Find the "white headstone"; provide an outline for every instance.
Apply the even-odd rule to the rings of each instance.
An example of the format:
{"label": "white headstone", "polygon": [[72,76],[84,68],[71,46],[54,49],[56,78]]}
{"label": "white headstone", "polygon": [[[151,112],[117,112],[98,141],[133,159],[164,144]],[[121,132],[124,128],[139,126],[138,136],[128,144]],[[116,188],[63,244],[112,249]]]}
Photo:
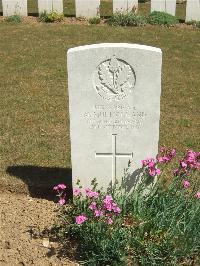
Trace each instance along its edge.
{"label": "white headstone", "polygon": [[41,13],[45,11],[48,13],[52,12],[53,11],[54,11],[61,14],[62,12],[63,14],[63,0],[38,0],[38,9],[39,13]]}
{"label": "white headstone", "polygon": [[138,0],[113,0],[113,13],[120,12],[124,12],[137,11],[138,7]]}
{"label": "white headstone", "polygon": [[174,16],[175,16],[176,10],[176,0],[151,0],[151,12],[155,11],[159,11],[168,13]]}
{"label": "white headstone", "polygon": [[76,12],[76,17],[81,17],[90,18],[95,17],[100,15],[100,0],[75,0]]}
{"label": "white headstone", "polygon": [[3,14],[3,16],[10,16],[14,15],[27,16],[27,0],[2,0]]}
{"label": "white headstone", "polygon": [[68,50],[68,78],[70,125],[71,147],[72,172],[73,178],[79,178],[84,187],[89,186],[92,179],[97,178],[98,184],[105,188],[114,183],[116,179],[120,180],[124,174],[124,170],[128,165],[129,160],[133,160],[132,170],[133,172],[141,168],[141,160],[151,156],[156,156],[158,150],[160,106],[162,53],[160,49],[152,47],[134,44],[101,44],[91,45],[73,48]]}
{"label": "white headstone", "polygon": [[192,21],[192,20],[196,21],[200,21],[200,0],[187,0],[186,13],[186,21]]}

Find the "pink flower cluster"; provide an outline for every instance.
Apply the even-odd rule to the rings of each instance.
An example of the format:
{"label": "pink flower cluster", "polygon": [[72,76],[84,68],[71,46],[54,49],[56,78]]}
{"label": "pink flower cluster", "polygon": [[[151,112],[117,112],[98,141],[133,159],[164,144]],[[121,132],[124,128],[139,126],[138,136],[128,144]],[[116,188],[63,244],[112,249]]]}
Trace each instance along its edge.
{"label": "pink flower cluster", "polygon": [[85,191],[87,197],[92,198],[98,198],[99,197],[99,193],[95,191],[93,191],[89,188],[86,188]]}
{"label": "pink flower cluster", "polygon": [[174,174],[177,175],[188,175],[191,170],[200,170],[200,152],[195,152],[192,150],[187,150],[185,155],[180,161],[180,163],[179,168],[174,171]]}
{"label": "pink flower cluster", "polygon": [[163,164],[169,163],[176,155],[176,151],[175,149],[171,149],[171,150],[164,148],[166,147],[161,147],[160,150],[160,155],[157,155],[156,159],[152,158],[151,157],[144,160],[142,160],[142,166],[145,167],[148,174],[153,177],[161,174],[161,170],[159,169],[157,165],[158,163]]}
{"label": "pink flower cluster", "polygon": [[185,169],[195,169],[200,170],[200,152],[195,152],[191,150],[187,150],[185,156],[180,162],[180,166]]}
{"label": "pink flower cluster", "polygon": [[176,150],[174,148],[170,150],[166,149],[165,147],[161,147],[160,150],[161,156],[158,155],[157,158],[157,162],[163,164],[170,162],[176,155]]}
{"label": "pink flower cluster", "polygon": [[85,216],[87,215],[81,214],[83,215],[80,215],[75,218],[76,222],[76,224],[80,225],[86,221],[87,220],[89,219]]}
{"label": "pink flower cluster", "polygon": [[[190,187],[190,182],[187,180],[183,180],[183,186],[186,190],[187,189]],[[200,191],[199,191],[195,194],[195,198],[200,199]]]}
{"label": "pink flower cluster", "polygon": [[66,199],[64,198],[66,198],[66,194],[65,192],[66,188],[67,188],[65,184],[58,184],[58,185],[53,187],[53,190],[57,192],[57,195],[59,198],[58,204],[62,206],[63,205],[66,203]]}
{"label": "pink flower cluster", "polygon": [[157,175],[160,175],[161,171],[161,170],[157,168],[157,161],[155,159],[151,158],[147,158],[146,160],[142,160],[142,164],[144,168],[145,167],[147,171],[148,174],[153,177]]}
{"label": "pink flower cluster", "polygon": [[73,195],[76,197],[81,196],[81,189],[79,188],[74,188],[73,191]]}
{"label": "pink flower cluster", "polygon": [[64,184],[58,184],[58,185],[53,187],[53,190],[57,191],[61,191],[65,189],[66,189],[66,185]]}
{"label": "pink flower cluster", "polygon": [[112,224],[113,222],[112,216],[113,218],[113,216],[121,213],[121,209],[119,207],[113,200],[112,196],[108,195],[106,195],[100,207],[98,209],[96,202],[92,202],[89,206],[89,209],[93,211],[94,211],[94,216],[97,217],[104,217],[105,221],[109,224]]}
{"label": "pink flower cluster", "polygon": [[[100,219],[110,225],[113,224],[115,216],[121,213],[121,209],[119,207],[113,200],[112,196],[108,195],[106,195],[101,203],[95,201],[93,200],[97,198],[97,194],[92,191],[88,189],[87,190],[87,194],[86,196],[90,199],[92,199],[89,204],[88,209],[92,211],[94,219],[95,218],[102,218]],[[85,222],[88,218],[85,214],[81,214],[81,215],[75,217],[76,223],[76,224],[80,225]],[[98,195],[99,197],[99,192]]]}

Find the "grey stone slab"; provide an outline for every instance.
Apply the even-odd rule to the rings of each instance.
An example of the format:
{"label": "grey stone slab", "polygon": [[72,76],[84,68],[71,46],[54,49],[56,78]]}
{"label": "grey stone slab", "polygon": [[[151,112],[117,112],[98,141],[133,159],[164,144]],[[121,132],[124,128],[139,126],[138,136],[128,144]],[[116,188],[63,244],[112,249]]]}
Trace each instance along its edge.
{"label": "grey stone slab", "polygon": [[41,13],[45,11],[48,13],[52,12],[53,11],[54,11],[61,14],[62,12],[63,14],[63,0],[38,0],[38,9],[39,13]]}
{"label": "grey stone slab", "polygon": [[76,17],[81,17],[90,18],[95,17],[100,15],[100,0],[75,0],[76,12]]}
{"label": "grey stone slab", "polygon": [[160,109],[161,75],[162,53],[160,49],[152,47],[134,44],[117,43],[113,44],[97,44],[73,48],[68,50],[67,62],[68,68],[68,80],[70,123],[71,151],[72,168],[73,180],[80,179],[84,187],[89,186],[92,179],[97,178],[98,183],[105,188],[112,184],[117,180],[121,180],[128,165],[129,160],[133,160],[130,169],[134,175],[141,167],[141,160],[151,156],[156,156],[158,150],[159,130]]}
{"label": "grey stone slab", "polygon": [[134,11],[136,11],[138,8],[138,0],[113,0],[113,13],[120,12],[129,12],[133,10]]}
{"label": "grey stone slab", "polygon": [[3,16],[10,16],[14,15],[27,16],[27,0],[2,0],[3,14]]}
{"label": "grey stone slab", "polygon": [[190,21],[194,20],[196,21],[200,21],[200,0],[187,0],[186,11],[186,21]]}
{"label": "grey stone slab", "polygon": [[151,0],[151,12],[155,11],[159,11],[168,13],[175,16],[176,10],[176,0]]}

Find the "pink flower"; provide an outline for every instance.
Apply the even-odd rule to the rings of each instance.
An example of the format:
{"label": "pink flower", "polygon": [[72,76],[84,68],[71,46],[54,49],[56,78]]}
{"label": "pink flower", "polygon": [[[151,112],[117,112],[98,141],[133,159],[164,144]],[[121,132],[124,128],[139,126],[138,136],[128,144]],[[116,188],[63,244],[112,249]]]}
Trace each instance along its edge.
{"label": "pink flower", "polygon": [[66,201],[65,200],[64,198],[60,198],[60,201],[59,199],[58,204],[62,206],[63,205],[64,205]]}
{"label": "pink flower", "polygon": [[104,208],[109,211],[112,211],[112,202],[105,202],[104,204]]}
{"label": "pink flower", "polygon": [[152,158],[147,158],[146,160],[142,160],[142,165],[145,166],[149,165],[150,162],[154,162],[154,159]]}
{"label": "pink flower", "polygon": [[96,202],[92,202],[89,206],[89,209],[94,210],[96,209]]}
{"label": "pink flower", "polygon": [[157,157],[157,161],[160,163],[164,163],[164,161],[163,157]]}
{"label": "pink flower", "polygon": [[187,164],[183,161],[180,161],[180,164],[182,168],[187,168]]}
{"label": "pink flower", "polygon": [[200,199],[200,191],[198,191],[195,196],[197,199]]}
{"label": "pink flower", "polygon": [[73,191],[73,195],[75,196],[79,196],[81,193],[81,189],[79,188],[74,188]]}
{"label": "pink flower", "polygon": [[86,188],[85,190],[87,197],[92,198],[98,198],[99,197],[99,193],[95,191],[93,191],[89,188]]}
{"label": "pink flower", "polygon": [[66,185],[64,184],[60,184],[59,183],[58,188],[62,189],[66,189]]}
{"label": "pink flower", "polygon": [[108,195],[106,195],[105,199],[102,201],[105,203],[109,203],[113,201],[113,200],[112,196]]}
{"label": "pink flower", "polygon": [[170,155],[174,157],[175,155],[176,157],[176,149],[172,149],[170,153],[172,154]]}
{"label": "pink flower", "polygon": [[104,216],[103,215],[103,211],[99,210],[95,210],[94,213],[96,217]]}
{"label": "pink flower", "polygon": [[103,201],[104,205],[104,208],[109,211],[112,211],[112,205],[113,207],[112,203],[113,205],[113,200],[112,196],[108,195],[107,194]]}
{"label": "pink flower", "polygon": [[117,206],[115,207],[113,207],[114,214],[115,213],[119,213],[117,214],[121,213],[121,209]]}
{"label": "pink flower", "polygon": [[150,168],[149,171],[149,175],[153,177],[157,175],[160,175],[161,171],[160,169],[152,168]]}
{"label": "pink flower", "polygon": [[157,162],[162,163],[162,164],[170,162],[173,158],[174,157],[176,156],[176,151],[175,149],[169,150],[165,150],[167,149],[163,147],[163,149],[161,149],[161,153],[164,155],[160,157],[158,155],[157,158]]}
{"label": "pink flower", "polygon": [[191,183],[187,180],[184,180],[183,183],[184,188],[187,188],[185,189],[189,188],[190,184]]}
{"label": "pink flower", "polygon": [[66,189],[66,185],[64,184],[58,184],[58,185],[53,187],[53,190],[57,190],[57,191]]}
{"label": "pink flower", "polygon": [[155,166],[155,161],[154,163],[153,161],[149,163],[148,166],[150,168],[156,167]]}
{"label": "pink flower", "polygon": [[163,153],[167,150],[166,149],[164,146],[160,148],[160,152]]}
{"label": "pink flower", "polygon": [[53,189],[54,190],[58,190],[58,186],[54,186]]}
{"label": "pink flower", "polygon": [[98,198],[99,197],[99,193],[95,191],[92,191],[91,196],[95,198]]}
{"label": "pink flower", "polygon": [[113,224],[113,220],[110,218],[108,218],[107,222],[109,225]]}
{"label": "pink flower", "polygon": [[80,225],[85,222],[88,218],[83,214],[84,215],[80,215],[76,217],[75,216],[76,224]]}
{"label": "pink flower", "polygon": [[[143,167],[146,167],[146,170],[149,175],[153,177],[157,175],[160,175],[161,172],[159,168],[158,170],[156,167],[156,163],[155,159],[151,158],[147,158],[146,160],[142,160]],[[163,161],[163,158],[165,157],[160,158],[162,157],[158,157],[157,161],[158,160],[159,161]]]}

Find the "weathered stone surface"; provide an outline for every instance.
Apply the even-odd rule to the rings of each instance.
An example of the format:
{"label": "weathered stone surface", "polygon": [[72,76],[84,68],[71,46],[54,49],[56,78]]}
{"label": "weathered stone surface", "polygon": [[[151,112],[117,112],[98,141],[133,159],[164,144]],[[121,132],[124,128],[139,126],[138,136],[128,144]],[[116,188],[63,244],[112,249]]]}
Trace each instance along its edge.
{"label": "weathered stone surface", "polygon": [[176,0],[151,0],[151,12],[156,11],[160,11],[168,13],[175,16],[176,10]]}
{"label": "weathered stone surface", "polygon": [[76,17],[83,17],[88,18],[95,17],[100,15],[100,0],[75,0],[76,8]]}
{"label": "weathered stone surface", "polygon": [[137,11],[138,7],[138,0],[113,0],[113,13],[118,12],[124,12]]}
{"label": "weathered stone surface", "polygon": [[2,0],[3,14],[3,16],[10,16],[14,15],[27,16],[27,0]]}
{"label": "weathered stone surface", "polygon": [[91,45],[73,48],[68,50],[68,79],[70,122],[71,150],[72,168],[73,180],[79,178],[84,187],[89,186],[92,179],[96,177],[99,184],[105,188],[114,183],[115,180],[121,180],[128,165],[129,160],[134,160],[130,167],[134,178],[141,167],[141,160],[149,156],[156,156],[158,148],[160,108],[161,77],[162,51],[157,48],[134,44],[118,44],[105,44]]}
{"label": "weathered stone surface", "polygon": [[53,11],[57,12],[58,13],[63,13],[63,0],[38,0],[38,9],[39,13],[41,13],[45,11],[48,13],[52,12]]}
{"label": "weathered stone surface", "polygon": [[186,21],[190,21],[194,20],[196,21],[200,21],[200,0],[187,0],[186,11]]}

